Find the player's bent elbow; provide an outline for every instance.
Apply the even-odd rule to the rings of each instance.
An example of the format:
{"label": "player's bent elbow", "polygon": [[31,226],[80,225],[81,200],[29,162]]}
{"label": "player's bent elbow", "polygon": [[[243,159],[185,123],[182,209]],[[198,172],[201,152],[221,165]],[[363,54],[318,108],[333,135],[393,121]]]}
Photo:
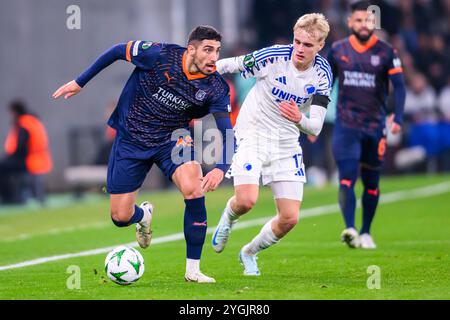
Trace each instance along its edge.
{"label": "player's bent elbow", "polygon": [[321,132],[322,128],[322,126],[318,127],[312,127],[307,133],[312,136],[317,137],[318,137]]}

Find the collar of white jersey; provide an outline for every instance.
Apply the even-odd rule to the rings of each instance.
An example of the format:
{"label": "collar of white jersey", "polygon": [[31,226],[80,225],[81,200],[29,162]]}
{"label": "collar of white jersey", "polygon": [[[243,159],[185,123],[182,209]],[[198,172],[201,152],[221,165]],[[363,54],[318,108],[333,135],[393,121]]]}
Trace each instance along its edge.
{"label": "collar of white jersey", "polygon": [[314,68],[314,66],[317,55],[316,55],[312,61],[311,65],[308,68],[308,69],[301,71],[296,68],[292,60],[292,58],[289,63],[290,64],[290,68],[293,69],[294,73],[295,73],[296,77],[302,77],[302,78],[309,75],[312,71]]}

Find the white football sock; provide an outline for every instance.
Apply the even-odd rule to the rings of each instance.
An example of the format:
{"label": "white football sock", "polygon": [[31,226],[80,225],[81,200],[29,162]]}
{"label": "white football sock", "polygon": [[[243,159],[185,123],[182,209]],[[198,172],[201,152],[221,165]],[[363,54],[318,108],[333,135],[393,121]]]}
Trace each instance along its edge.
{"label": "white football sock", "polygon": [[233,198],[233,197],[228,200],[225,210],[225,215],[229,220],[230,222],[237,221],[239,219],[239,215],[235,214],[231,208],[231,201]]}
{"label": "white football sock", "polygon": [[279,241],[279,237],[278,239],[273,232],[271,225],[274,218],[273,218],[264,225],[260,232],[251,242],[244,246],[243,250],[245,254],[254,255],[261,251],[275,244]]}
{"label": "white football sock", "polygon": [[195,274],[199,272],[200,270],[200,260],[190,259],[186,259],[186,273],[193,274]]}
{"label": "white football sock", "polygon": [[148,227],[146,222],[150,219],[150,215],[149,211],[142,208],[140,209],[142,209],[144,214],[143,213],[143,217],[139,223],[140,224],[144,227]]}

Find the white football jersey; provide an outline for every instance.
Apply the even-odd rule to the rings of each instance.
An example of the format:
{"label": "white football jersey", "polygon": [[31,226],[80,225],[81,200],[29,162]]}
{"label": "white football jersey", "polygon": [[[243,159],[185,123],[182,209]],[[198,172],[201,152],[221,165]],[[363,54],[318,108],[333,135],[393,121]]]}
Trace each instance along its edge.
{"label": "white football jersey", "polygon": [[297,104],[303,114],[307,114],[314,94],[329,97],[332,85],[332,72],[329,64],[321,55],[316,55],[313,64],[308,70],[300,71],[296,69],[291,59],[294,45],[276,45],[271,47],[265,48],[244,56],[218,60],[216,70],[220,73],[229,73],[240,72],[243,78],[255,77],[257,81],[247,96],[242,106],[234,129],[238,137],[253,135],[284,141],[290,140],[297,143],[300,132],[296,124],[283,117],[279,109],[279,103],[284,100],[289,102],[292,98]]}

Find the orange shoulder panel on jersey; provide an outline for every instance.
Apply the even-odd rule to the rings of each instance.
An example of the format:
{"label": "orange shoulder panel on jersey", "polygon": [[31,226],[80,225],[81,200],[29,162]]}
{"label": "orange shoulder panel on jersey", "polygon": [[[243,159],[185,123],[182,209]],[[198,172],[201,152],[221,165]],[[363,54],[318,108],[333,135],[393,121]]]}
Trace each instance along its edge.
{"label": "orange shoulder panel on jersey", "polygon": [[403,71],[403,68],[401,67],[395,67],[397,68],[393,68],[388,71],[389,76],[390,75],[394,75],[400,73],[404,72]]}
{"label": "orange shoulder panel on jersey", "polygon": [[129,62],[131,62],[131,52],[130,52],[133,41],[129,41],[127,44],[126,49],[126,60]]}

